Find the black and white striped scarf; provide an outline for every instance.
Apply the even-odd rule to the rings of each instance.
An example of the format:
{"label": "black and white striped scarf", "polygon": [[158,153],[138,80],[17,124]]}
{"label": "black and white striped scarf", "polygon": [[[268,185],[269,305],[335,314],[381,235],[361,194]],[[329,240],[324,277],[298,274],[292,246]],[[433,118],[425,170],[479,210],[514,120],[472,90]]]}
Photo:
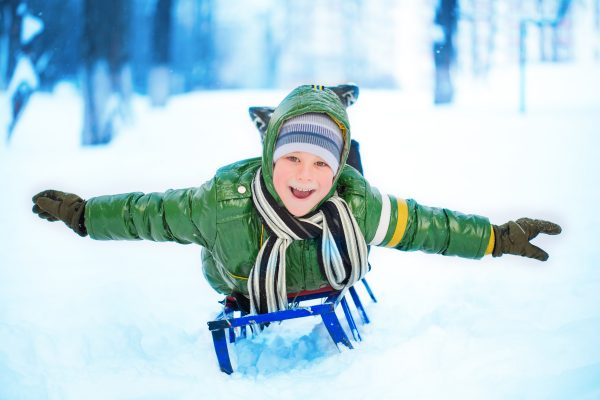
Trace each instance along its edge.
{"label": "black and white striped scarf", "polygon": [[367,245],[364,237],[355,219],[346,202],[336,194],[329,199],[316,211],[298,219],[290,214],[285,207],[279,205],[265,187],[260,168],[253,181],[252,188],[254,204],[262,218],[270,235],[261,248],[249,277],[248,286],[250,297],[251,310],[253,314],[270,312],[287,309],[288,302],[286,287],[286,251],[292,241],[319,238],[318,259],[321,269],[333,289],[342,290],[351,286],[368,272]]}

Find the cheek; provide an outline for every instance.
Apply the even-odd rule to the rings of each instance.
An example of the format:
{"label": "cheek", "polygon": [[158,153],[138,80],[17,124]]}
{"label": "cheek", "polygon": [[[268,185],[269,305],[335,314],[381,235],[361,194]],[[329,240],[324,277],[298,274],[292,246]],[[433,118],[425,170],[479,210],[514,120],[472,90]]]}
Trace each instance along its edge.
{"label": "cheek", "polygon": [[319,185],[321,190],[326,193],[331,189],[333,182],[333,177],[334,179],[333,173],[327,173],[319,177]]}
{"label": "cheek", "polygon": [[287,189],[287,174],[285,173],[285,169],[277,166],[277,163],[274,168],[273,175],[273,183],[276,191],[280,196],[285,192],[283,192],[286,187]]}

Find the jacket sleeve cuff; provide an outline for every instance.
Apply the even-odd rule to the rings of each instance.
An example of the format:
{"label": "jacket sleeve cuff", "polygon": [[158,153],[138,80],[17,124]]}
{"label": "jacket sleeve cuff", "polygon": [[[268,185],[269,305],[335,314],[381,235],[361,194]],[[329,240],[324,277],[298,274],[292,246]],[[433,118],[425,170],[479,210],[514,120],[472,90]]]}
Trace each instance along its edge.
{"label": "jacket sleeve cuff", "polygon": [[495,240],[495,236],[493,228],[494,227],[490,225],[490,230],[491,232],[487,248],[486,247],[485,255],[493,254],[492,253],[494,248]]}

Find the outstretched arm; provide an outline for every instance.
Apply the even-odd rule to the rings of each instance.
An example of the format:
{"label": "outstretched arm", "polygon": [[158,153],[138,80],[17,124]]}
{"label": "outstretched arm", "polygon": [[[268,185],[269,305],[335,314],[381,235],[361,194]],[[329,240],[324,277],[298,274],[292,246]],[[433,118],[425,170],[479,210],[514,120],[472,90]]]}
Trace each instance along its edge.
{"label": "outstretched arm", "polygon": [[50,221],[62,221],[82,237],[89,234],[91,238],[99,240],[133,240],[174,241],[180,243],[195,243],[211,248],[216,232],[216,211],[212,181],[198,188],[172,190],[162,193],[132,193],[95,197],[85,200],[76,195],[53,190],[47,190],[36,195],[33,199],[34,203],[33,212]]}
{"label": "outstretched arm", "polygon": [[372,222],[366,231],[371,231],[370,244],[394,248],[407,251],[417,250],[446,255],[454,255],[467,258],[480,258],[487,254],[491,254],[496,257],[506,254],[520,255],[544,261],[549,257],[546,252],[529,242],[540,233],[556,235],[561,232],[560,226],[551,222],[526,218],[522,218],[499,226],[492,225],[487,218],[476,215],[469,215],[446,209],[423,206],[410,199],[406,200],[377,192],[373,190],[369,210],[372,215],[366,220]]}

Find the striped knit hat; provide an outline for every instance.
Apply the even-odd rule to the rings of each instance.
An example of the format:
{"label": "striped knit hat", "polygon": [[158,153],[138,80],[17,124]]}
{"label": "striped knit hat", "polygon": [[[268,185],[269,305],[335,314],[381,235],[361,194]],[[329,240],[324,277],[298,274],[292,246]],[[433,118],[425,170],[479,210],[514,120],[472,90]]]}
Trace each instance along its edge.
{"label": "striped knit hat", "polygon": [[292,152],[307,152],[320,157],[330,166],[332,170],[336,173],[339,167],[343,146],[343,141],[342,132],[339,126],[329,117],[325,114],[317,113],[307,113],[288,119],[281,127],[275,146],[273,158],[273,163],[285,155]]}

